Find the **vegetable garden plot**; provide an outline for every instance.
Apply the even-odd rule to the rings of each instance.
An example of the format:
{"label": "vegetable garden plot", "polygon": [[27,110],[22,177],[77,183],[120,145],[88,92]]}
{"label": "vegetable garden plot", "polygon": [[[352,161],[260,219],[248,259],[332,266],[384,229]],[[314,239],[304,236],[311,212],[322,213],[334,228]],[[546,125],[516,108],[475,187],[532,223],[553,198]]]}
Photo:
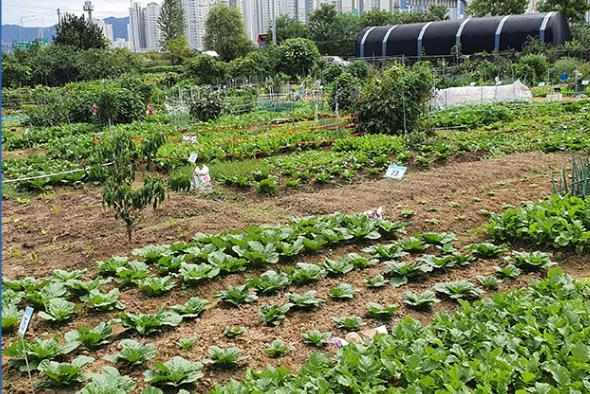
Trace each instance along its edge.
{"label": "vegetable garden plot", "polygon": [[[170,245],[156,245],[134,250],[133,254],[142,262],[130,262],[128,258],[114,257],[99,263],[99,271],[114,278],[122,286],[141,287],[145,280],[170,278],[177,269],[180,274],[183,268],[214,267],[217,275],[206,269],[200,281],[207,281],[225,272],[235,272],[276,263],[275,254],[270,248],[280,246],[281,259],[305,251],[324,250],[324,246],[348,240],[377,239],[383,234],[395,234],[404,228],[400,223],[385,221],[373,221],[365,216],[347,216],[338,214],[320,218],[312,217],[296,220],[292,226],[251,228],[244,232],[225,233],[215,236],[197,235],[194,243],[178,243]],[[323,267],[315,264],[300,264],[282,274],[266,273],[247,282],[245,286],[217,293],[218,298],[231,301],[232,305],[255,301],[254,291],[259,292],[261,299],[252,308],[242,309],[241,314],[258,313],[259,325],[272,327],[289,325],[285,322],[296,308],[325,308],[314,293],[301,296],[291,292],[288,303],[276,303],[276,297],[265,295],[263,289],[284,290],[290,280],[294,285],[322,281],[327,274],[334,277],[347,276],[350,270],[386,269],[383,273],[396,286],[402,285],[395,275],[400,272],[390,264],[378,264],[376,259],[353,253],[336,260],[326,260]],[[93,328],[79,327],[65,336],[67,350],[74,345],[91,349],[104,347],[113,341],[113,325],[121,325],[129,329],[134,337],[148,339],[154,334],[169,327],[182,327],[202,314],[223,314],[222,309],[208,307],[210,300],[192,297],[187,303],[168,308],[164,307],[152,313],[131,312],[127,310],[118,314],[119,318]],[[81,287],[84,271],[57,271],[47,280],[28,279],[14,281],[6,280],[4,286],[10,289],[7,296],[16,302],[23,292],[27,301],[38,300],[36,305],[46,308],[48,317],[66,320],[72,318],[72,303],[64,299],[50,308],[49,301],[77,293],[80,300],[108,310],[123,307],[118,300],[117,293],[104,293],[98,288],[108,284],[108,280],[94,280],[91,286]],[[415,264],[431,267],[421,270],[422,274],[452,268],[460,262],[464,265],[473,259],[459,253],[453,246],[454,236],[450,234],[422,233],[389,244],[368,248],[366,252],[389,259],[414,252]],[[197,379],[209,368],[184,358],[170,358],[164,365],[156,361],[151,371],[166,372],[164,376],[169,376],[174,367],[194,371],[177,381],[167,377],[157,380],[152,379],[152,372],[145,372],[145,382],[157,384],[171,383],[182,385]],[[399,306],[373,302],[366,305],[365,317],[345,316],[335,321],[333,329],[354,330],[370,321],[389,320],[397,311]],[[203,364],[229,367],[246,361],[234,347],[209,347],[209,358],[201,359]],[[5,350],[17,367],[23,350],[16,343]],[[279,342],[274,342],[267,353],[288,352]],[[406,304],[412,307],[424,305],[427,301],[420,298]],[[24,346],[49,346],[44,342],[29,342]],[[351,288],[341,284],[338,298]],[[167,342],[160,342],[164,347],[157,350],[168,355]],[[467,249],[477,252],[484,247],[477,245]],[[66,368],[65,364],[54,363],[52,368]],[[437,259],[432,255],[422,254],[430,251],[442,256]],[[121,341],[121,346],[141,346],[133,344]],[[198,282],[184,283],[192,288]],[[166,291],[164,282],[157,287]],[[42,296],[33,298],[28,291]],[[207,261],[195,264],[192,260]],[[151,276],[154,271],[160,272],[157,276]],[[446,261],[444,256],[452,257]],[[88,297],[79,295],[88,293]]]}

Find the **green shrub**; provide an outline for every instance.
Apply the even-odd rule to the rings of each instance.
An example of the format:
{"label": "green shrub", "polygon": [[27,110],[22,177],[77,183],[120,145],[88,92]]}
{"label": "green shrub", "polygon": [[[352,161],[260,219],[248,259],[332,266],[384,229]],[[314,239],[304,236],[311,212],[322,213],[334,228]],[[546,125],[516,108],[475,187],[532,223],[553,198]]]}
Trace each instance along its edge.
{"label": "green shrub", "polygon": [[192,179],[193,168],[189,165],[177,168],[173,170],[170,174],[168,178],[168,185],[171,190],[178,192],[186,192],[190,190]]}
{"label": "green shrub", "polygon": [[190,105],[189,112],[194,119],[200,121],[207,121],[217,119],[224,110],[223,99],[220,92],[205,87],[201,87],[192,99]]}
{"label": "green shrub", "polygon": [[330,86],[330,106],[334,111],[336,108],[336,103],[338,106],[338,110],[344,111],[348,111],[354,108],[355,102],[360,90],[360,80],[347,72],[342,72]]}
{"label": "green shrub", "polygon": [[386,70],[380,75],[373,77],[370,82],[363,89],[356,103],[357,128],[360,132],[391,134],[399,134],[414,130],[418,125],[422,116],[425,112],[431,96],[434,82],[434,75],[428,63],[420,62],[411,68],[401,65],[395,65]]}
{"label": "green shrub", "polygon": [[556,83],[559,79],[560,74],[565,73],[569,75],[570,79],[574,79],[574,72],[582,63],[581,61],[575,58],[565,57],[558,60],[553,64],[552,69],[552,78]]}
{"label": "green shrub", "polygon": [[522,79],[525,83],[532,84],[537,84],[537,82],[544,80],[547,74],[548,64],[547,60],[543,54],[528,54],[523,56],[519,59],[518,63],[514,65],[514,69],[516,77]]}

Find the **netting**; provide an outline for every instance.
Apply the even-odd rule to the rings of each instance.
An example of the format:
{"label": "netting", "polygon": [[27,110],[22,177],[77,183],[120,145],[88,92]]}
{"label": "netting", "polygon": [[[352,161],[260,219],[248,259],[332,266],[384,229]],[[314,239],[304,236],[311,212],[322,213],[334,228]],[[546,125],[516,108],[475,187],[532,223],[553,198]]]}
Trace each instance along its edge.
{"label": "netting", "polygon": [[516,102],[533,102],[533,97],[531,89],[525,85],[519,80],[513,83],[508,85],[482,86],[472,86],[454,87],[437,90],[436,91],[431,104],[433,109],[441,110],[453,107],[467,105],[486,104]]}

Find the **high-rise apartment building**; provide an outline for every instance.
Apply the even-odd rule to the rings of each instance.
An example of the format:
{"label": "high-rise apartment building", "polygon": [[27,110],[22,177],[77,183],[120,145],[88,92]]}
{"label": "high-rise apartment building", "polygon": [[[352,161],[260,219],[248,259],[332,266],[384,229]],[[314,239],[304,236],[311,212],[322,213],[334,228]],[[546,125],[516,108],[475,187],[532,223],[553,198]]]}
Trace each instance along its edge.
{"label": "high-rise apartment building", "polygon": [[153,2],[148,4],[147,7],[142,7],[139,3],[133,2],[129,9],[129,25],[128,32],[133,51],[138,52],[143,52],[151,50],[158,50],[160,46],[160,30],[158,25],[158,21],[160,10],[160,6]]}
{"label": "high-rise apartment building", "polygon": [[104,20],[96,19],[92,21],[100,28],[102,32],[104,37],[108,40],[111,46],[114,40],[113,37],[113,28],[111,24],[107,24]]}

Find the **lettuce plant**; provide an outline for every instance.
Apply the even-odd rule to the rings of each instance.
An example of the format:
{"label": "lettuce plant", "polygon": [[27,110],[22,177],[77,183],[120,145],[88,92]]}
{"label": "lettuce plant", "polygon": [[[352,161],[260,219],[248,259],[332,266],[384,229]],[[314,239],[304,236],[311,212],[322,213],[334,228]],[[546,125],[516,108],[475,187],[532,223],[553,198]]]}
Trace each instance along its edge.
{"label": "lettuce plant", "polygon": [[73,293],[80,297],[83,297],[93,290],[97,290],[101,286],[111,282],[112,278],[105,278],[97,277],[96,279],[90,280],[72,279],[66,282],[65,281],[65,286]]}
{"label": "lettuce plant", "polygon": [[147,278],[150,274],[148,268],[148,267],[145,263],[137,261],[132,261],[121,267],[117,268],[115,276],[116,275],[120,284],[124,286],[137,283],[137,281]]}
{"label": "lettuce plant", "polygon": [[328,274],[334,276],[346,274],[354,269],[354,267],[351,261],[342,259],[338,260],[333,260],[326,258],[324,263],[324,267]]}
{"label": "lettuce plant", "polygon": [[521,269],[512,264],[505,265],[507,266],[501,267],[495,266],[494,268],[497,274],[502,278],[513,279],[517,277],[522,273]]}
{"label": "lettuce plant", "polygon": [[390,244],[383,244],[373,245],[362,249],[362,251],[368,253],[377,258],[383,260],[393,260],[398,259],[408,254],[408,252],[404,251],[399,242],[395,242]]}
{"label": "lettuce plant", "polygon": [[487,241],[482,243],[478,243],[467,245],[466,249],[475,257],[487,259],[491,259],[496,258],[500,255],[508,250],[507,244],[496,245]]}
{"label": "lettuce plant", "polygon": [[52,321],[57,322],[63,322],[68,320],[75,314],[76,304],[68,301],[62,298],[56,298],[48,301],[45,305],[45,311],[38,312],[40,313],[37,315],[43,319]]}
{"label": "lettuce plant", "polygon": [[497,290],[500,282],[500,280],[493,276],[477,276],[476,278],[477,280],[485,290]]}
{"label": "lettuce plant", "polygon": [[155,349],[155,345],[151,343],[146,343],[144,344],[131,339],[124,339],[119,342],[120,353],[115,354],[113,355],[105,356],[104,359],[112,362],[116,362],[128,364],[132,366],[140,364],[156,356],[157,353]]}
{"label": "lettuce plant", "polygon": [[464,280],[458,280],[460,281],[455,281],[440,283],[435,284],[433,287],[437,292],[445,294],[452,299],[473,298],[478,298],[484,291],[474,286],[470,281]]}
{"label": "lettuce plant", "polygon": [[322,332],[317,330],[313,330],[308,332],[303,332],[301,335],[304,343],[312,345],[318,347],[323,347],[328,343],[328,339],[332,336],[332,332]]}
{"label": "lettuce plant", "polygon": [[437,297],[436,299],[435,293],[429,290],[427,290],[422,293],[418,294],[409,291],[403,292],[402,297],[403,303],[407,306],[411,308],[421,310],[425,309],[429,309],[436,303],[441,302]]}
{"label": "lettuce plant", "polygon": [[102,322],[92,329],[85,327],[78,327],[74,330],[67,332],[65,336],[66,341],[77,341],[82,343],[87,349],[92,350],[109,343],[113,342],[114,338],[115,338],[112,332],[112,324],[109,322]]}
{"label": "lettuce plant", "polygon": [[324,277],[325,271],[320,267],[318,265],[306,263],[297,263],[295,269],[291,273],[291,281],[295,284],[304,284],[313,282],[318,281]]}
{"label": "lettuce plant", "polygon": [[177,256],[166,255],[161,257],[156,263],[156,265],[160,273],[169,274],[177,271],[185,260],[187,255],[183,255]]}
{"label": "lettuce plant", "polygon": [[170,245],[163,244],[161,245],[151,244],[141,248],[133,249],[131,253],[136,256],[141,260],[147,263],[155,263],[163,256],[172,255],[172,250],[170,249]]}
{"label": "lettuce plant", "polygon": [[248,282],[249,286],[257,289],[258,293],[264,295],[269,295],[275,293],[279,290],[289,285],[290,281],[289,276],[285,273],[278,273],[273,270],[269,270],[260,275],[260,276],[253,279]]}
{"label": "lettuce plant", "polygon": [[371,318],[379,320],[387,321],[399,310],[399,306],[395,304],[391,304],[386,306],[382,306],[381,304],[373,302],[369,302],[366,307],[367,311],[367,315]]}
{"label": "lettuce plant", "polygon": [[[23,372],[35,370],[40,362],[45,359],[52,360],[59,356],[67,354],[76,349],[80,344],[80,342],[67,342],[60,344],[55,338],[47,339],[37,338],[34,343],[27,340],[13,342],[13,343],[5,348],[3,354],[5,356],[11,357],[10,362],[11,365]],[[25,358],[25,353],[28,360],[28,368]]]}
{"label": "lettuce plant", "polygon": [[253,267],[262,267],[268,264],[276,264],[279,260],[279,255],[276,250],[274,243],[268,243],[265,245],[258,241],[247,241],[247,248],[242,248],[236,245],[232,249],[237,255],[247,260]]}
{"label": "lettuce plant", "polygon": [[226,273],[232,273],[245,271],[247,267],[247,260],[243,258],[237,258],[221,251],[217,251],[209,254],[207,258],[208,262],[213,266],[218,268],[221,272]]}
{"label": "lettuce plant", "polygon": [[378,259],[370,259],[366,257],[362,256],[357,253],[350,253],[343,256],[339,261],[348,264],[348,263],[352,264],[353,268],[357,269],[361,269],[369,267],[374,265],[378,263]]}
{"label": "lettuce plant", "polygon": [[372,278],[365,280],[365,285],[370,288],[379,288],[384,286],[387,282],[383,275],[380,274]]}
{"label": "lettuce plant", "polygon": [[335,325],[336,327],[345,331],[358,331],[364,324],[360,316],[353,315],[351,316],[347,316],[340,318],[335,319]]}
{"label": "lettuce plant", "polygon": [[206,308],[210,303],[208,300],[198,297],[191,297],[185,304],[172,306],[171,309],[173,310],[184,318],[194,318],[199,317]]}
{"label": "lettuce plant", "polygon": [[260,306],[259,311],[259,317],[260,321],[266,325],[271,326],[276,326],[280,325],[282,321],[286,318],[286,315],[293,305],[292,303],[287,303],[281,306],[277,305],[264,305]]}
{"label": "lettuce plant", "polygon": [[155,276],[157,277],[149,277],[141,279],[136,282],[138,287],[145,293],[150,296],[155,296],[163,294],[169,291],[174,288],[176,284],[173,279],[169,276],[161,277]]}
{"label": "lettuce plant", "polygon": [[206,365],[211,364],[218,367],[226,368],[230,368],[238,366],[238,365],[249,357],[245,356],[240,355],[240,349],[237,347],[222,348],[217,346],[210,346],[208,349],[209,357],[202,360],[202,363]]}
{"label": "lettuce plant", "polygon": [[229,338],[233,338],[238,336],[241,335],[247,331],[245,327],[237,326],[227,326],[224,331],[224,335]]}
{"label": "lettuce plant", "polygon": [[427,232],[417,234],[417,237],[426,243],[432,245],[437,246],[441,246],[450,244],[457,239],[456,235],[452,233],[445,233]]}
{"label": "lettuce plant", "polygon": [[341,300],[350,300],[354,298],[356,291],[350,284],[346,283],[341,283],[336,287],[328,290],[328,294],[331,298]]}
{"label": "lettuce plant", "polygon": [[1,324],[3,332],[8,332],[14,330],[19,324],[22,317],[24,313],[24,310],[19,310],[15,304],[7,305],[2,304],[2,322]]}
{"label": "lettuce plant", "polygon": [[429,246],[426,242],[419,238],[415,237],[410,237],[405,239],[398,241],[399,246],[404,252],[411,253],[419,253],[425,251]]}
{"label": "lettuce plant", "polygon": [[190,336],[192,337],[185,338],[181,338],[176,342],[179,346],[181,350],[186,351],[190,350],[194,345],[198,339],[198,337],[194,336]]}
{"label": "lettuce plant", "polygon": [[268,345],[264,348],[264,352],[270,357],[274,358],[278,358],[283,356],[287,353],[293,350],[293,347],[286,344],[281,339],[275,339],[272,343]]}
{"label": "lettuce plant", "polygon": [[93,362],[94,358],[82,355],[81,355],[68,362],[60,363],[46,359],[40,362],[37,368],[44,380],[40,382],[40,387],[61,386],[69,386],[83,381],[87,378],[82,373],[83,367]]}
{"label": "lettuce plant", "polygon": [[399,287],[407,283],[409,278],[417,276],[424,273],[431,272],[433,268],[432,265],[422,262],[406,263],[408,262],[386,262],[387,269],[382,273],[391,278],[390,284],[395,287]]}
{"label": "lettuce plant", "polygon": [[100,290],[96,289],[91,290],[87,295],[82,297],[81,300],[85,302],[88,308],[99,311],[109,311],[115,309],[121,310],[125,308],[125,304],[118,300],[119,290],[118,288],[114,288],[106,293],[101,293]]}
{"label": "lettuce plant", "polygon": [[156,332],[160,332],[165,326],[169,326],[174,327],[179,325],[182,321],[183,317],[172,311],[159,310],[156,314],[148,314],[138,313],[136,314],[124,312],[119,312],[119,317],[123,326],[131,329],[142,336],[146,336]]}
{"label": "lettuce plant", "polygon": [[70,296],[64,284],[60,282],[50,282],[43,287],[39,290],[33,290],[25,292],[25,299],[31,303],[35,306],[40,309],[46,309],[47,304],[51,301],[55,299],[61,299],[65,300]]}
{"label": "lettuce plant", "polygon": [[220,273],[220,269],[218,267],[208,264],[204,263],[200,264],[194,264],[184,263],[180,265],[178,274],[182,279],[183,283],[186,285],[193,285],[206,280],[211,279],[215,277]]}
{"label": "lettuce plant", "polygon": [[117,256],[113,256],[108,259],[104,261],[99,261],[96,263],[98,269],[100,273],[110,275],[116,275],[117,271],[121,268],[125,267],[130,260],[126,257]]}
{"label": "lettuce plant", "polygon": [[228,290],[220,291],[215,294],[215,297],[220,299],[224,302],[233,306],[238,306],[243,303],[252,303],[258,298],[256,293],[250,291],[246,285],[242,285],[240,286],[232,287]]}
{"label": "lettuce plant", "polygon": [[551,254],[538,251],[529,252],[523,251],[521,252],[517,251],[513,251],[509,259],[516,267],[529,271],[533,271],[543,269],[556,264],[551,261]]}
{"label": "lettuce plant", "polygon": [[38,279],[34,277],[29,276],[21,279],[17,279],[13,280],[3,276],[2,279],[2,284],[3,290],[7,288],[16,291],[23,291],[27,293],[33,293],[38,291],[42,289],[49,281],[46,279]]}
{"label": "lettuce plant", "polygon": [[176,356],[165,362],[154,362],[152,369],[146,370],[144,374],[145,381],[149,384],[163,385],[167,385],[175,387],[194,382],[202,377],[203,377],[202,368],[203,364],[199,362],[193,362],[185,359],[179,356]]}
{"label": "lettuce plant", "polygon": [[87,271],[88,270],[75,270],[69,271],[61,269],[56,269],[51,273],[51,278],[52,278],[59,282],[64,282],[64,283],[71,280],[79,279],[85,275]]}
{"label": "lettuce plant", "polygon": [[91,381],[81,389],[77,394],[127,394],[132,393],[136,386],[135,382],[128,376],[122,376],[116,368],[110,366],[106,366],[98,373],[88,373],[87,376]]}
{"label": "lettuce plant", "polygon": [[295,293],[288,293],[288,301],[293,304],[293,309],[302,309],[307,310],[319,308],[325,302],[321,299],[317,298],[317,291],[311,290],[302,295]]}

